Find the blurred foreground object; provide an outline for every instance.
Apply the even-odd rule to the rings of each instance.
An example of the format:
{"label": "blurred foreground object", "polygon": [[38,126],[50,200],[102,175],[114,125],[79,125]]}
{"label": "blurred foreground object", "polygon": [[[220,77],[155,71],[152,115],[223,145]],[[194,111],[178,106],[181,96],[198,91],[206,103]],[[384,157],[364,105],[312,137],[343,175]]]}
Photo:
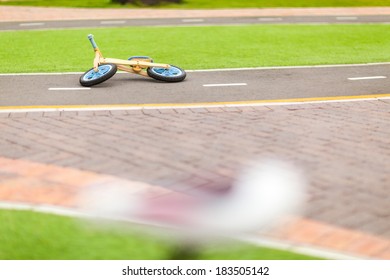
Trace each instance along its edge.
{"label": "blurred foreground object", "polygon": [[90,216],[112,220],[125,221],[174,229],[176,234],[180,234],[187,237],[196,238],[223,236],[234,236],[238,234],[252,232],[267,227],[276,225],[284,219],[298,214],[304,201],[306,182],[301,172],[294,166],[286,162],[274,159],[269,159],[255,162],[242,170],[236,180],[222,192],[218,193],[205,191],[188,194],[167,191],[160,187],[161,194],[155,191],[151,194],[151,188],[143,188],[135,183],[103,184],[88,187],[86,192],[82,194],[81,206]]}

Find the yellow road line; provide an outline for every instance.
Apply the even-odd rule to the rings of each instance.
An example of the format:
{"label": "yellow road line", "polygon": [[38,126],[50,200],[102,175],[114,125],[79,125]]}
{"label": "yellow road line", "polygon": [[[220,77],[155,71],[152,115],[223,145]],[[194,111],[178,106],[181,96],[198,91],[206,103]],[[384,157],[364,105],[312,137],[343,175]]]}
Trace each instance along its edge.
{"label": "yellow road line", "polygon": [[29,111],[50,110],[54,111],[69,110],[110,110],[131,109],[176,108],[205,107],[222,107],[245,106],[270,106],[303,103],[342,102],[351,101],[376,100],[386,98],[390,98],[390,93],[384,94],[373,94],[367,95],[345,96],[320,97],[304,98],[281,99],[269,100],[234,101],[220,102],[210,102],[188,103],[156,103],[134,104],[113,104],[91,105],[42,105],[20,106],[0,106],[0,111]]}

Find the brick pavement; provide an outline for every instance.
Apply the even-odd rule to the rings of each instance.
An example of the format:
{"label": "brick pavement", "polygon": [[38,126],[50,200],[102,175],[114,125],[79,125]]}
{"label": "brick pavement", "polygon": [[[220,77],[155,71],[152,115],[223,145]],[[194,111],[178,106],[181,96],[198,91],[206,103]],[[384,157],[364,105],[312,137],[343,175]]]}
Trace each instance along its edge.
{"label": "brick pavement", "polygon": [[267,233],[274,237],[300,244],[306,244],[338,250],[367,258],[390,258],[390,151],[388,147],[390,136],[390,100],[291,105],[171,109],[158,109],[68,112],[0,113],[0,201],[48,203],[69,207],[77,189],[85,185],[87,181],[106,176],[120,180],[135,181],[164,190],[184,192],[201,188],[219,188],[230,182],[242,165],[250,159],[272,155],[292,161],[304,170],[310,181],[305,211],[297,222],[277,232]]}

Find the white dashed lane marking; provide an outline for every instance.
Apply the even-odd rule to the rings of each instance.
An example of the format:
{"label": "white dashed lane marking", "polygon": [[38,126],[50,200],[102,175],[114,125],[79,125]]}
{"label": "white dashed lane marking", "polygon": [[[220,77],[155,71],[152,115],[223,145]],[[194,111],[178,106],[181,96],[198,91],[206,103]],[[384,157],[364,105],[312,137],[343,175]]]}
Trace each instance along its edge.
{"label": "white dashed lane marking", "polygon": [[284,19],[277,17],[261,17],[263,18],[258,18],[259,21],[266,22],[278,21],[282,21]]}
{"label": "white dashed lane marking", "polygon": [[31,23],[20,23],[19,26],[23,27],[27,27],[32,26],[30,27],[37,26],[41,26],[45,25],[45,23],[39,22],[35,22]]}
{"label": "white dashed lane marking", "polygon": [[202,22],[206,21],[203,19],[182,19],[182,22],[185,23],[191,23]]}
{"label": "white dashed lane marking", "polygon": [[124,20],[118,20],[116,21],[101,21],[100,24],[105,25],[113,25],[120,24],[124,24],[127,22]]}
{"label": "white dashed lane marking", "polygon": [[85,90],[89,90],[92,88],[84,87],[78,87],[74,88],[48,88],[49,91],[72,91]]}
{"label": "white dashed lane marking", "polygon": [[348,78],[348,80],[354,81],[361,80],[365,80],[380,79],[385,79],[388,77],[384,76],[370,76],[368,77],[356,77]]}
{"label": "white dashed lane marking", "polygon": [[345,16],[343,17],[336,17],[336,19],[341,21],[344,20],[348,20],[353,21],[358,19],[358,17],[354,17],[350,16],[350,17]]}
{"label": "white dashed lane marking", "polygon": [[237,86],[247,86],[247,83],[228,83],[226,84],[204,84],[203,87],[222,87]]}

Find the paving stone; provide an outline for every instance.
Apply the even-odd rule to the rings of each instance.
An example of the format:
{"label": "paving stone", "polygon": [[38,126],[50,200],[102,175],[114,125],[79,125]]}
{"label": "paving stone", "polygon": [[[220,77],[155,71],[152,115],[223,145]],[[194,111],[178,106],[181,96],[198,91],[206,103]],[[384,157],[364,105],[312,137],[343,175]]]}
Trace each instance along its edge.
{"label": "paving stone", "polygon": [[94,115],[99,116],[111,116],[111,111],[107,110],[96,110],[95,112],[94,110]]}
{"label": "paving stone", "polygon": [[[250,161],[271,156],[291,161],[304,170],[310,180],[305,217],[349,231],[375,236],[386,239],[390,238],[389,206],[390,180],[390,143],[389,104],[379,101],[320,104],[305,104],[297,106],[254,106],[247,110],[240,106],[240,112],[219,110],[219,108],[174,109],[161,113],[165,110],[129,110],[108,115],[80,114],[63,115],[59,119],[58,114],[48,115],[44,114],[44,118],[26,114],[18,115],[11,114],[0,121],[0,157],[29,160],[117,176],[131,180],[160,184],[167,188],[186,192],[196,188],[203,191],[207,189],[221,190],[232,182],[238,171]],[[345,239],[346,235],[341,233],[324,240],[327,246],[334,241],[337,246],[364,251],[368,254],[386,254],[382,241],[371,248],[365,243],[352,248]],[[297,240],[309,239],[312,229],[305,232],[297,232]],[[60,201],[59,196],[52,201]]]}
{"label": "paving stone", "polygon": [[14,112],[10,113],[9,117],[16,118],[24,118],[28,115],[27,114],[26,112]]}
{"label": "paving stone", "polygon": [[51,112],[44,112],[43,116],[46,117],[60,117],[61,114],[60,111],[53,111]]}
{"label": "paving stone", "polygon": [[208,113],[207,109],[206,108],[202,108],[198,107],[200,108],[190,108],[189,110],[193,112],[194,113]]}

